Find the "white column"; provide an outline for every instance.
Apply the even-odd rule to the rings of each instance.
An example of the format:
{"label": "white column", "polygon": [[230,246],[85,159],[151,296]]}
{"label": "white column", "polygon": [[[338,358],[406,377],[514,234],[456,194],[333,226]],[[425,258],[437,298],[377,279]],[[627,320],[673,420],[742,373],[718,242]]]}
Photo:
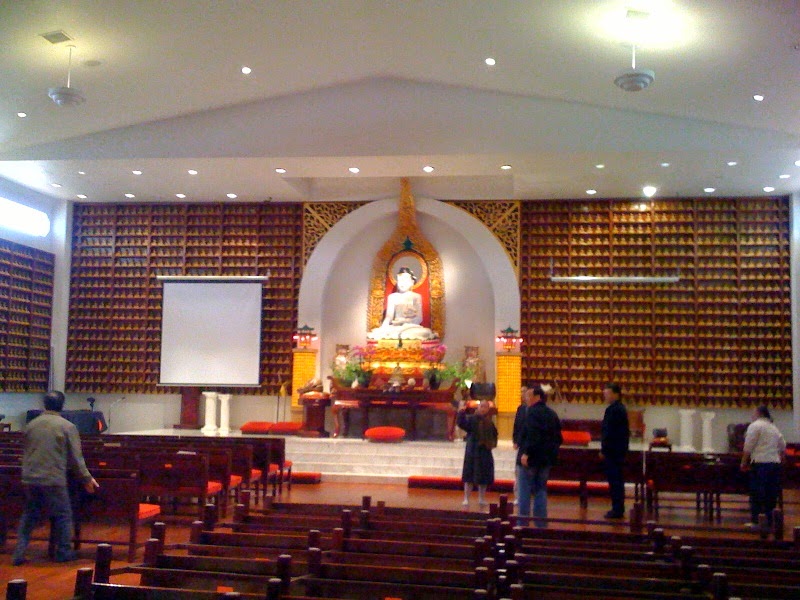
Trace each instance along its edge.
{"label": "white column", "polygon": [[224,435],[228,435],[230,432],[229,420],[230,422],[230,411],[229,402],[231,398],[231,394],[218,394],[220,409],[219,434]]}
{"label": "white column", "polygon": [[701,411],[702,427],[702,452],[707,452],[709,453],[714,452],[712,437],[712,422],[715,417],[715,413],[711,411]]}
{"label": "white column", "polygon": [[693,440],[694,436],[694,424],[693,417],[697,411],[694,409],[679,409],[680,419],[680,449],[686,451],[696,451]]}
{"label": "white column", "polygon": [[213,434],[217,433],[216,414],[216,408],[217,392],[201,392],[205,398],[205,422],[204,427],[200,430],[205,434]]}

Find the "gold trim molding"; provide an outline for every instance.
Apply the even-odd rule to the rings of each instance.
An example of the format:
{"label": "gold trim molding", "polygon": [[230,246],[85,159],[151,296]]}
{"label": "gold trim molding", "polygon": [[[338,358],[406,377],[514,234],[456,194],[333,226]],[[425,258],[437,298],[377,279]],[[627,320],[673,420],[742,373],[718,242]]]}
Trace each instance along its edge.
{"label": "gold trim molding", "polygon": [[303,204],[303,244],[302,253],[304,266],[306,265],[311,254],[319,242],[335,224],[350,213],[367,204],[367,202],[314,202]]}

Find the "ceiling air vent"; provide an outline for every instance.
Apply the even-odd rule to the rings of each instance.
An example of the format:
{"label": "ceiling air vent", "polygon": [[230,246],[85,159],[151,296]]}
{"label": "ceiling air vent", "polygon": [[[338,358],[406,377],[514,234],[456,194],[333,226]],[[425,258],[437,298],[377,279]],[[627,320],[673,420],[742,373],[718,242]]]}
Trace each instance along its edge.
{"label": "ceiling air vent", "polygon": [[50,32],[41,34],[39,35],[52,44],[57,44],[73,40],[73,38],[71,37],[62,30],[58,30]]}

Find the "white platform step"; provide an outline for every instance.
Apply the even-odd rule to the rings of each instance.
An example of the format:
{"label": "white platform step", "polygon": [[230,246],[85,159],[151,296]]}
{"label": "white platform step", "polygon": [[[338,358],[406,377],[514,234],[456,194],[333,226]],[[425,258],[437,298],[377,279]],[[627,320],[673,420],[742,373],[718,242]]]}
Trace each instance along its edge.
{"label": "white platform step", "polygon": [[[408,441],[395,444],[376,443],[358,439],[323,439],[288,437],[286,443],[286,457],[293,462],[293,470],[300,472],[320,472],[324,481],[376,483],[406,483],[408,476],[427,476],[460,477],[462,469],[465,446],[463,441],[448,442]],[[508,442],[502,442],[493,452],[495,463],[495,475],[497,479],[513,479],[516,453]]]}

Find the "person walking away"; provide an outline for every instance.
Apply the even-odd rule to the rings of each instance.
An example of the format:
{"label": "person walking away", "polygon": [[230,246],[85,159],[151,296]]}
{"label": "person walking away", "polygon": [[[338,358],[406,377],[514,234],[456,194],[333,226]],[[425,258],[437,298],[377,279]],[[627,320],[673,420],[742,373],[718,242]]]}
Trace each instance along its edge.
{"label": "person walking away", "polygon": [[766,514],[767,525],[772,525],[774,511],[781,488],[781,464],[784,458],[786,443],[784,437],[772,421],[768,407],[761,405],[754,410],[753,419],[746,431],[740,470],[750,473],[750,499],[751,521],[748,526],[757,526],[759,514]]}
{"label": "person walking away", "polygon": [[524,385],[521,389],[521,395],[520,404],[516,411],[513,424],[512,437],[512,442],[513,448],[517,451],[515,465],[515,477],[513,489],[514,499],[513,504],[518,505],[519,490],[520,468],[519,460],[521,453],[520,444],[521,444],[528,407],[532,402],[531,386]]}
{"label": "person walking away", "polygon": [[624,503],[625,495],[623,466],[629,447],[630,432],[627,411],[621,400],[621,387],[615,383],[608,383],[603,390],[603,398],[608,405],[605,411],[602,423],[601,444],[601,455],[603,459],[610,492],[612,508],[604,516],[608,519],[619,519],[624,517],[625,511]]}
{"label": "person walking away", "polygon": [[546,395],[543,389],[537,385],[530,393],[532,402],[527,411],[524,428],[522,434],[519,459],[520,473],[518,514],[523,517],[530,517],[531,497],[533,497],[533,510],[534,524],[538,527],[545,527],[547,516],[547,483],[551,467],[556,464],[559,449],[563,440],[560,421],[555,411],[546,404]]}
{"label": "person walking away", "polygon": [[492,418],[491,411],[492,404],[487,400],[482,400],[473,415],[466,415],[466,402],[462,401],[459,406],[457,421],[458,426],[466,432],[466,443],[462,474],[462,481],[464,488],[464,496],[463,505],[468,507],[470,493],[473,487],[477,485],[479,497],[479,506],[487,506],[485,496],[486,488],[494,482],[494,463],[492,451],[497,445],[498,433]]}
{"label": "person walking away", "polygon": [[32,420],[25,428],[22,464],[22,478],[26,504],[19,524],[17,542],[11,561],[16,566],[27,562],[25,555],[32,531],[46,512],[52,523],[51,536],[55,544],[54,561],[59,562],[75,561],[76,555],[72,548],[73,526],[71,505],[67,485],[67,469],[71,470],[82,482],[87,493],[93,493],[99,486],[88,470],[83,459],[78,431],[74,425],[60,415],[65,400],[63,392],[51,391],[44,398],[44,412]]}

